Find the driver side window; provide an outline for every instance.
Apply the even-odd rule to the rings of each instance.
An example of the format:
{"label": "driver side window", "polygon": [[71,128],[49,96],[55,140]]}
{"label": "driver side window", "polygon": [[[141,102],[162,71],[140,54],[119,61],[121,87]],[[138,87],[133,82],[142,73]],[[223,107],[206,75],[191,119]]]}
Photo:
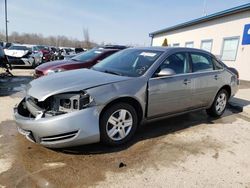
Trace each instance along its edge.
{"label": "driver side window", "polygon": [[180,52],[182,53],[176,53],[169,56],[160,66],[157,70],[156,73],[158,73],[163,69],[167,68],[171,69],[177,74],[182,74],[190,72],[189,70],[190,70],[188,59],[188,55],[186,53]]}

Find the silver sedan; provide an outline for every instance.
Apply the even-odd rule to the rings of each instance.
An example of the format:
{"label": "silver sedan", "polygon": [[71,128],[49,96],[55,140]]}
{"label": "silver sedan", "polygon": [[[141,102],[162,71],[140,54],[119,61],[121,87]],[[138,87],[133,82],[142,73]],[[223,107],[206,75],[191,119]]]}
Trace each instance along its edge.
{"label": "silver sedan", "polygon": [[236,93],[238,86],[238,76],[236,70],[229,68],[225,65],[213,55],[207,52],[200,50],[188,48],[161,48],[151,47],[147,48],[130,48],[117,53],[105,59],[96,65],[91,69],[83,69],[64,72],[40,78],[31,82],[27,87],[27,96],[13,109],[19,132],[24,135],[31,141],[52,148],[66,147],[92,143],[101,141],[110,145],[117,145],[122,144],[130,140],[136,130],[138,125],[147,121],[158,118],[174,116],[192,111],[205,109],[210,116],[217,117],[221,116],[225,110],[226,105],[229,99]]}

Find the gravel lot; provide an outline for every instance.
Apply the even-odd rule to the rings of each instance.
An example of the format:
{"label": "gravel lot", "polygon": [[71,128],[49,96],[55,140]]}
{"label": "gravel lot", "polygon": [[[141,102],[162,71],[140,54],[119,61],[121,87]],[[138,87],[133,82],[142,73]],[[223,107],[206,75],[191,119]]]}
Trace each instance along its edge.
{"label": "gravel lot", "polygon": [[212,119],[207,116],[205,112],[192,113],[173,118],[163,120],[144,125],[138,130],[133,140],[128,144],[118,148],[113,148],[98,144],[60,150],[51,150],[32,143],[28,141],[22,136],[17,133],[16,126],[12,116],[13,114],[12,110],[15,104],[19,102],[24,94],[22,91],[23,85],[30,81],[33,70],[20,69],[12,71],[16,77],[7,79],[0,79],[0,188],[5,187],[85,187],[89,186],[100,187],[228,187],[250,187],[250,117],[231,109],[227,109],[225,115],[220,119]]}

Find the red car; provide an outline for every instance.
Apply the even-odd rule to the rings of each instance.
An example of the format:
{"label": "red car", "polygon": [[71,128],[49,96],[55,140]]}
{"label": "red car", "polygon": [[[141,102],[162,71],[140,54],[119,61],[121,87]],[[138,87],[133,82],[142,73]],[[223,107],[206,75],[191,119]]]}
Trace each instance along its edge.
{"label": "red car", "polygon": [[34,77],[37,78],[42,76],[51,74],[64,71],[76,69],[85,68],[89,68],[105,58],[115,53],[116,52],[122,50],[120,49],[111,49],[99,48],[95,48],[86,52],[83,52],[77,55],[70,59],[66,60],[61,60],[49,62],[36,67]]}
{"label": "red car", "polygon": [[49,47],[41,45],[38,45],[37,47],[39,50],[40,51],[43,53],[42,61],[43,63],[53,60],[53,54],[52,50],[49,49]]}

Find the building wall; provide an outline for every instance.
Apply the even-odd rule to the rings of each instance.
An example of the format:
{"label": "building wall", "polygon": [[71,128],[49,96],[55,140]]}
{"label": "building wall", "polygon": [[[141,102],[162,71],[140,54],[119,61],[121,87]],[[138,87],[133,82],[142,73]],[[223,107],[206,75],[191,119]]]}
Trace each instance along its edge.
{"label": "building wall", "polygon": [[236,59],[235,61],[223,61],[227,65],[235,68],[239,71],[240,75],[240,79],[245,80],[250,80],[250,45],[242,45],[243,32],[245,24],[250,24],[250,11],[243,12],[228,16],[205,22],[195,25],[169,32],[163,34],[155,35],[152,40],[152,46],[161,46],[165,38],[167,38],[168,42],[171,46],[176,43],[180,43],[180,46],[184,47],[186,42],[194,41],[194,48],[201,48],[201,40],[208,40],[212,39],[213,40],[211,52],[215,55],[220,57],[222,49],[223,43],[223,39],[229,37],[240,37],[239,42]]}

